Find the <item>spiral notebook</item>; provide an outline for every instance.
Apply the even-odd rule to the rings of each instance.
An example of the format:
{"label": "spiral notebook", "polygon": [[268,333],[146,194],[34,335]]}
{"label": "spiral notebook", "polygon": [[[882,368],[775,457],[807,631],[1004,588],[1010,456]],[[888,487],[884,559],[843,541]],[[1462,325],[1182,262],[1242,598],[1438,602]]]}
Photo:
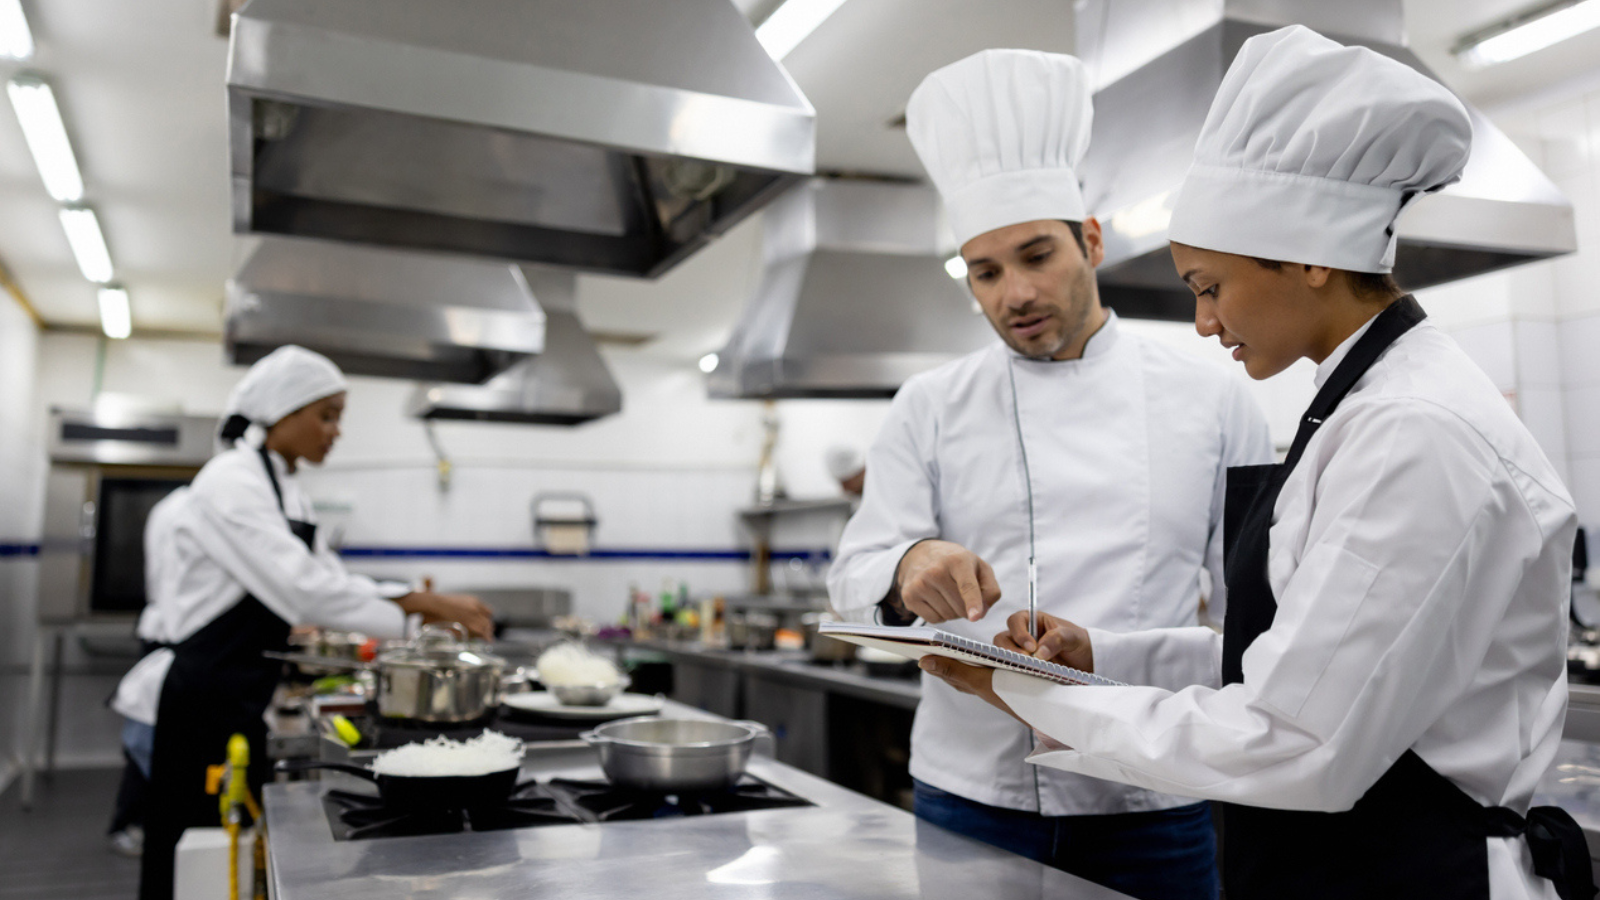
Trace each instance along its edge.
{"label": "spiral notebook", "polygon": [[899,627],[879,625],[827,622],[820,624],[819,634],[916,659],[928,654],[941,655],[964,663],[1020,672],[1064,685],[1103,686],[1126,686],[1120,682],[1070,667],[1034,658],[1022,653],[926,626]]}

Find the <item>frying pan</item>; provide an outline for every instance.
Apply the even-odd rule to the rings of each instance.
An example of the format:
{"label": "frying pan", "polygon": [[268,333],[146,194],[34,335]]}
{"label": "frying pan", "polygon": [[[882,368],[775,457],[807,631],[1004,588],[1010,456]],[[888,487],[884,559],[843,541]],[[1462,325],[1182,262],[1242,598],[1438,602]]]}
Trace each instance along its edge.
{"label": "frying pan", "polygon": [[322,769],[343,772],[376,784],[384,805],[397,809],[420,810],[447,810],[476,808],[503,804],[518,786],[518,767],[479,775],[447,776],[401,776],[375,773],[364,767],[350,764],[296,759],[288,759],[278,762],[277,771],[292,772]]}

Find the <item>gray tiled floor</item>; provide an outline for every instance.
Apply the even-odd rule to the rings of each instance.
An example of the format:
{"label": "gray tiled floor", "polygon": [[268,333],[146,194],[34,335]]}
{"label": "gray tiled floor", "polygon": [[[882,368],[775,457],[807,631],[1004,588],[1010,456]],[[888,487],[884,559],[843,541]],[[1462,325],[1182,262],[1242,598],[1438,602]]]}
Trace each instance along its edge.
{"label": "gray tiled floor", "polygon": [[105,834],[121,770],[113,769],[59,770],[52,779],[38,783],[33,810],[22,811],[19,804],[19,785],[14,781],[0,797],[0,900],[132,900],[137,893],[138,861],[113,854],[108,848]]}

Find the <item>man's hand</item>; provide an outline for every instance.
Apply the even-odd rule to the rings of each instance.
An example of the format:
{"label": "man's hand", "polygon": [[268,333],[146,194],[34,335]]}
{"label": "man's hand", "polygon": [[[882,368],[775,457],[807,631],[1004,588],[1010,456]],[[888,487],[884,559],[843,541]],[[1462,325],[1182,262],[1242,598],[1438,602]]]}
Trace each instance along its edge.
{"label": "man's hand", "polygon": [[439,594],[427,591],[406,594],[396,601],[406,613],[421,613],[424,623],[445,622],[455,622],[461,624],[472,636],[487,639],[493,637],[493,610],[479,600],[476,596],[463,594]]}
{"label": "man's hand", "polygon": [[898,598],[897,607],[932,624],[954,619],[979,620],[1001,596],[992,568],[974,553],[955,543],[937,540],[927,540],[914,545],[900,561],[896,575],[896,591],[891,593],[891,602]]}
{"label": "man's hand", "polygon": [[1083,627],[1064,619],[1042,613],[1037,616],[1042,636],[1036,639],[1028,633],[1028,613],[1023,611],[1012,614],[1007,621],[1008,631],[997,635],[994,641],[997,646],[1025,653],[1040,659],[1057,663],[1088,672],[1094,672],[1094,663],[1089,634]]}

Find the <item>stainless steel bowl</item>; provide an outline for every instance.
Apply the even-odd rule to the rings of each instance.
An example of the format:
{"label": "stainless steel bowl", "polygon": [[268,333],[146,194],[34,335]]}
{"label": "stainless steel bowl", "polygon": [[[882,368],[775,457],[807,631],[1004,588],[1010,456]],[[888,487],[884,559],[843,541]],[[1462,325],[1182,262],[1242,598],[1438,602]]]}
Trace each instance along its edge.
{"label": "stainless steel bowl", "polygon": [[570,706],[605,706],[630,684],[629,680],[624,676],[620,681],[601,684],[549,685],[548,689],[562,704]]}
{"label": "stainless steel bowl", "polygon": [[756,722],[645,717],[608,722],[581,736],[597,750],[600,764],[608,780],[617,786],[652,792],[671,793],[724,790],[736,783],[743,773],[756,737],[772,735],[766,727]]}

